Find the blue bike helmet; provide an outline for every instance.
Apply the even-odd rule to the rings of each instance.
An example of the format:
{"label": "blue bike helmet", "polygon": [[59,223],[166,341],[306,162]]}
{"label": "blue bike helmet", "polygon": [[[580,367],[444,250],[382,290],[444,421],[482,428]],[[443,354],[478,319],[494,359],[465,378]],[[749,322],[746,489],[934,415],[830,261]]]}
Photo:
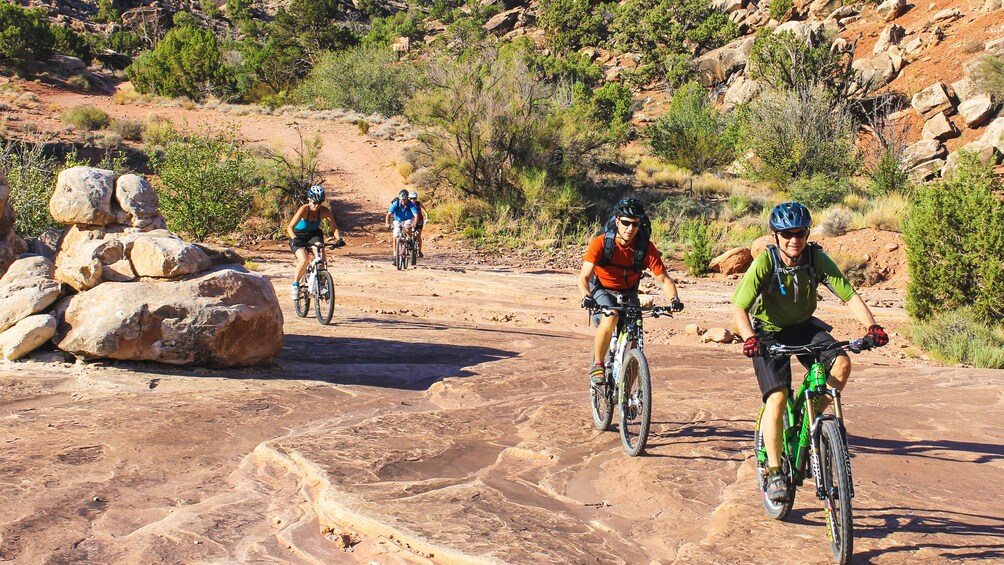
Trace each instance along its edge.
{"label": "blue bike helmet", "polygon": [[315,185],[309,188],[307,192],[307,198],[313,202],[318,203],[322,203],[325,198],[325,192],[322,187]]}
{"label": "blue bike helmet", "polygon": [[773,208],[770,215],[769,222],[769,229],[776,232],[783,230],[809,228],[811,224],[811,216],[807,208],[802,204],[795,202],[786,202],[780,204]]}
{"label": "blue bike helmet", "polygon": [[641,219],[646,217],[645,209],[640,201],[634,198],[623,198],[616,203],[614,207],[614,215],[618,217],[625,217]]}

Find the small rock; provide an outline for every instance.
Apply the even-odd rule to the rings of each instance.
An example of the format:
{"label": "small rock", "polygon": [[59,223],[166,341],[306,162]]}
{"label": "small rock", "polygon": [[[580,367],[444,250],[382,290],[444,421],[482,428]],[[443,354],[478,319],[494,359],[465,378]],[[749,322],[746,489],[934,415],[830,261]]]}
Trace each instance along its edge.
{"label": "small rock", "polygon": [[704,334],[707,330],[701,327],[697,324],[690,324],[685,327],[685,333],[688,335],[692,335],[699,336]]}
{"label": "small rock", "polygon": [[896,243],[888,243],[884,248],[886,251],[891,252],[897,250],[900,246]]}
{"label": "small rock", "polygon": [[725,328],[712,328],[705,332],[702,337],[702,342],[728,343],[733,342],[734,334]]}

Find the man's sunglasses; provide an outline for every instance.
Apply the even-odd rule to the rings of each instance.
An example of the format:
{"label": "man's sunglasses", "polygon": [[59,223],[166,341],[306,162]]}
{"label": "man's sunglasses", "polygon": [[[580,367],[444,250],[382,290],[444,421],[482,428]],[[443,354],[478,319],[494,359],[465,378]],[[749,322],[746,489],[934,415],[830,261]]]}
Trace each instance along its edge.
{"label": "man's sunglasses", "polygon": [[641,221],[628,221],[623,219],[619,219],[619,223],[624,227],[629,228],[636,228],[640,227]]}
{"label": "man's sunglasses", "polygon": [[781,237],[787,240],[794,239],[792,238],[802,239],[806,238],[809,232],[809,229],[802,229],[800,230],[786,230],[777,232]]}

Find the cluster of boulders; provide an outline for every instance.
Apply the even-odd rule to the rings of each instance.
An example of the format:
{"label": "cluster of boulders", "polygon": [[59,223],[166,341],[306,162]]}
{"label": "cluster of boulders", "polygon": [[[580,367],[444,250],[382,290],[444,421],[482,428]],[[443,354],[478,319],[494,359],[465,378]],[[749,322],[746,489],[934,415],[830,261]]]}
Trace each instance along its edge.
{"label": "cluster of boulders", "polygon": [[[179,365],[225,367],[267,364],[282,350],[282,314],[272,286],[267,278],[247,272],[240,264],[227,264],[230,255],[184,241],[166,228],[158,207],[157,193],[143,177],[131,174],[117,176],[113,171],[77,166],[60,173],[49,207],[53,219],[69,226],[62,231],[52,230],[31,242],[31,252],[5,265],[0,285],[0,354],[8,360],[17,359],[50,340],[59,349],[82,359],[101,358],[154,361]],[[0,227],[13,222],[14,210],[7,204]],[[5,245],[1,258],[20,248],[15,243]],[[0,195],[6,205],[7,185],[0,177]]]}

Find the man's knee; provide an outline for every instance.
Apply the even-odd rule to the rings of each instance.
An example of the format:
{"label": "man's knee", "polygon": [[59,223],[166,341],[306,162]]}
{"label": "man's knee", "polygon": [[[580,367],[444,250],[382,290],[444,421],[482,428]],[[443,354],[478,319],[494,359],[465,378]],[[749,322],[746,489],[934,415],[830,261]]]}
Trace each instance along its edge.
{"label": "man's knee", "polygon": [[830,375],[839,385],[841,387],[846,384],[852,369],[852,364],[848,356],[840,356],[835,359],[830,371]]}
{"label": "man's knee", "polygon": [[765,401],[765,403],[769,409],[776,410],[780,410],[785,407],[787,400],[787,390],[775,390],[768,395]]}

